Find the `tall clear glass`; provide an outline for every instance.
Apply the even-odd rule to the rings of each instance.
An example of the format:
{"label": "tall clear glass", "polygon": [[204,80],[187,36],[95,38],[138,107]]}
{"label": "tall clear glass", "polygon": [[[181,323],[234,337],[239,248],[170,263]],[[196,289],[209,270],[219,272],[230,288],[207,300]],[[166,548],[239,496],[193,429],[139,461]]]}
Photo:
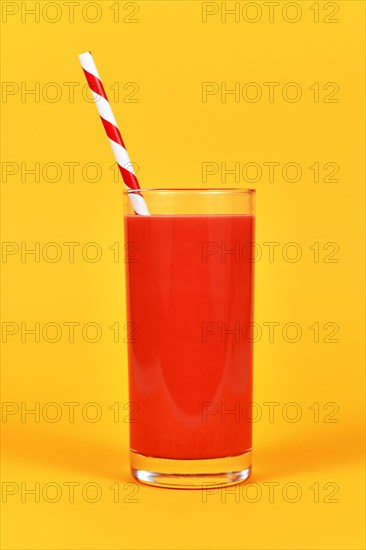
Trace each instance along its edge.
{"label": "tall clear glass", "polygon": [[254,189],[200,189],[141,189],[150,213],[149,217],[134,214],[129,198],[134,191],[125,191],[125,232],[129,375],[129,398],[135,412],[130,427],[131,469],[134,476],[142,482],[159,486],[186,488],[203,488],[207,486],[238,483],[248,478],[251,471],[252,424],[251,419],[252,397],[253,291],[254,241]]}

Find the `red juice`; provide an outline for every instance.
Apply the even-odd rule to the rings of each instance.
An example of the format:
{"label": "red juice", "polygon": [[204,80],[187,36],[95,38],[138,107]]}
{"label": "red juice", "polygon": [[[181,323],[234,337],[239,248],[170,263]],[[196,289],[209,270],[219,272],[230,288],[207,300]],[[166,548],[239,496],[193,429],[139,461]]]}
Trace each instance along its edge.
{"label": "red juice", "polygon": [[254,215],[159,215],[147,216],[127,215],[125,219],[128,335],[130,400],[134,405],[130,428],[130,449],[145,456],[174,459],[204,459],[239,455],[251,449],[252,355]]}

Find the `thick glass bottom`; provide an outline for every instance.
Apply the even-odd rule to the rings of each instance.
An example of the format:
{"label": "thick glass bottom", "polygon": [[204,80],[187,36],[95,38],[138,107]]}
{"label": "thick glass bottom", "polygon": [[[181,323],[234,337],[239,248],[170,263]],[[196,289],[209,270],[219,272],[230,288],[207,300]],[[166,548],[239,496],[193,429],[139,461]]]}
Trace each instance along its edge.
{"label": "thick glass bottom", "polygon": [[134,477],[141,482],[151,485],[170,488],[193,489],[203,489],[215,486],[227,486],[236,484],[248,479],[251,473],[251,450],[240,455],[217,458],[196,460],[194,459],[173,459],[157,458],[141,455],[131,450],[130,455],[131,470]]}

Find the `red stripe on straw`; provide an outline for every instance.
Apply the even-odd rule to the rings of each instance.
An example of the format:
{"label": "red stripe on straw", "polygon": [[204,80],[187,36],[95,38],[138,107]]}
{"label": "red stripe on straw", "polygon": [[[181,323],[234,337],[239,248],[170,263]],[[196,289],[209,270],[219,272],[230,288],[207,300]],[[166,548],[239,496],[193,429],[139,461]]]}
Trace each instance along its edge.
{"label": "red stripe on straw", "polygon": [[[119,144],[125,148],[125,146],[121,135],[119,129],[109,122],[102,117],[100,117],[106,132],[107,136],[113,141]],[[139,189],[139,184],[137,179],[135,175],[117,163],[121,173],[123,180],[127,186],[133,189]]]}
{"label": "red stripe on straw", "polygon": [[102,83],[99,79],[87,71],[83,68],[83,70],[90,88],[94,92],[108,100],[107,96]]}
{"label": "red stripe on straw", "polygon": [[117,163],[124,182],[130,189],[139,190],[140,188],[138,181],[135,175],[129,171],[127,170]]}
{"label": "red stripe on straw", "polygon": [[102,117],[100,117],[101,119],[106,132],[109,138],[119,144],[123,147],[126,148],[123,141],[122,137],[118,128]]}

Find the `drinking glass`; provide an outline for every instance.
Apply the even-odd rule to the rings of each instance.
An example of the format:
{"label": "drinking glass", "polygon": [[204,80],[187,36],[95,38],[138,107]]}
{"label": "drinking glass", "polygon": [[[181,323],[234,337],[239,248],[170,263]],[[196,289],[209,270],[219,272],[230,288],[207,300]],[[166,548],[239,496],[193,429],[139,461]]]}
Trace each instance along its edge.
{"label": "drinking glass", "polygon": [[[125,247],[129,398],[134,413],[130,425],[130,459],[132,475],[142,482],[159,486],[185,488],[203,488],[208,486],[235,484],[248,478],[251,471],[252,418],[253,277],[254,255],[254,190],[236,188],[131,189],[124,194]],[[135,215],[129,197],[133,193],[142,194],[151,214],[146,216]]]}

